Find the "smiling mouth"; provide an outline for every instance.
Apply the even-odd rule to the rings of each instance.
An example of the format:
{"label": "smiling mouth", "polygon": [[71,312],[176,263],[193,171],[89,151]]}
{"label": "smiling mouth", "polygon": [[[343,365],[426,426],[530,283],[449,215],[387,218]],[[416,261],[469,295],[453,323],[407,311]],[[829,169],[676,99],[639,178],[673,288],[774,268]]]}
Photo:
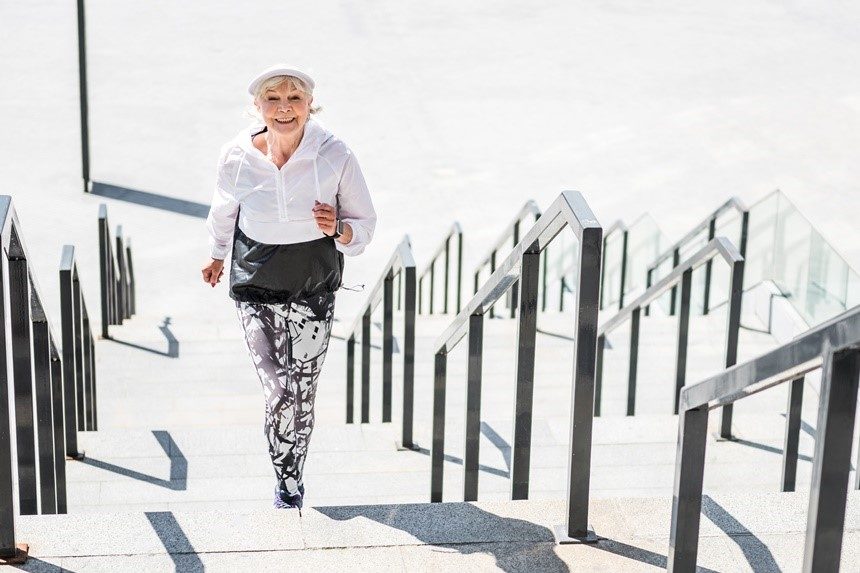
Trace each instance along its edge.
{"label": "smiling mouth", "polygon": [[276,118],[275,122],[282,124],[287,124],[295,122],[295,118],[284,119],[280,119]]}

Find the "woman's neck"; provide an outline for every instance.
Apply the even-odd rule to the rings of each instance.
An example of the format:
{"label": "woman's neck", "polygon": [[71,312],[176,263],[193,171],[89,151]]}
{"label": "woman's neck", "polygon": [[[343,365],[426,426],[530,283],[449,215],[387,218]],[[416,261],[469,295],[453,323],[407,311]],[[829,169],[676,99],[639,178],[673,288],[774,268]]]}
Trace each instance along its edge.
{"label": "woman's neck", "polygon": [[267,154],[272,161],[281,167],[293,155],[300,144],[304,131],[304,129],[294,137],[278,137],[269,129],[265,134],[265,139],[268,151]]}

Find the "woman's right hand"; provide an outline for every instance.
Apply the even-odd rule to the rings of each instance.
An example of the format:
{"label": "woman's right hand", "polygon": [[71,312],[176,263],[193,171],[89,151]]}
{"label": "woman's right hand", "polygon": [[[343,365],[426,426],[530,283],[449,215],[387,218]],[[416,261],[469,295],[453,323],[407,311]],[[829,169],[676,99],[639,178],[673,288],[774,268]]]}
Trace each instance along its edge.
{"label": "woman's right hand", "polygon": [[202,268],[203,280],[214,288],[220,280],[223,273],[223,267],[224,261],[219,259],[211,259],[209,263]]}

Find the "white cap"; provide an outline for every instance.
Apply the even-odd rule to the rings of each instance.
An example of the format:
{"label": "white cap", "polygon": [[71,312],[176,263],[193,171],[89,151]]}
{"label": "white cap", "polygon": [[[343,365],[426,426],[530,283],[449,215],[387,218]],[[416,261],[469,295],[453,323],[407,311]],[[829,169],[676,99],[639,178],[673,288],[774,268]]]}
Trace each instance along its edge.
{"label": "white cap", "polygon": [[285,75],[296,77],[302,80],[313,90],[315,86],[314,80],[306,73],[294,67],[287,64],[277,64],[266,69],[257,75],[250,83],[248,87],[248,92],[253,96],[261,83],[268,79],[276,76]]}

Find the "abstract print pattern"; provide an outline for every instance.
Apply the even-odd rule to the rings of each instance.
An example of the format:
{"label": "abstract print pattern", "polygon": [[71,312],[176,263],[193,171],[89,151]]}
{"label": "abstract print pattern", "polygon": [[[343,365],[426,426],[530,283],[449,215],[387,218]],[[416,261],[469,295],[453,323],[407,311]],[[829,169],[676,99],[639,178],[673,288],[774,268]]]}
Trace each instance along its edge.
{"label": "abstract print pattern", "polygon": [[251,358],[263,387],[266,408],[264,430],[279,487],[281,498],[300,508],[304,491],[302,479],[304,465],[314,422],[314,404],[317,382],[327,349],[333,320],[334,297],[330,295],[306,303],[268,304],[235,302]]}

